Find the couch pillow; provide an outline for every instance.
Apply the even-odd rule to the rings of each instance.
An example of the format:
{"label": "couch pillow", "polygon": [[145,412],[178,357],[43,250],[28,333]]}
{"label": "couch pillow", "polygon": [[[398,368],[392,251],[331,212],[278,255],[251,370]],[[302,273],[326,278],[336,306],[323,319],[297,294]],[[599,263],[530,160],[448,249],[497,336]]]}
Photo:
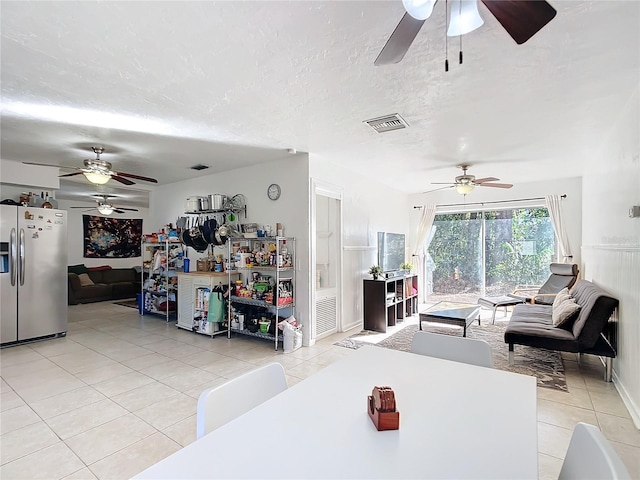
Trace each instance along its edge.
{"label": "couch pillow", "polygon": [[95,284],[91,278],[89,277],[88,273],[82,273],[78,275],[78,276],[81,286],[88,286],[95,285]]}
{"label": "couch pillow", "polygon": [[109,265],[105,265],[101,266],[93,267],[88,267],[88,271],[93,271],[91,272],[100,271],[110,270],[113,268]]}
{"label": "couch pillow", "polygon": [[87,268],[84,264],[77,264],[79,265],[74,265],[68,266],[68,273],[73,273],[77,274],[88,273],[89,270]]}
{"label": "couch pillow", "polygon": [[571,298],[570,294],[569,293],[568,288],[564,288],[558,292],[555,297],[552,306],[554,308],[558,308],[561,303],[565,301],[567,300],[565,299]]}
{"label": "couch pillow", "polygon": [[577,304],[573,298],[568,297],[557,305],[556,305],[555,301],[552,307],[552,317],[553,325],[556,327],[565,329],[574,322],[581,307]]}

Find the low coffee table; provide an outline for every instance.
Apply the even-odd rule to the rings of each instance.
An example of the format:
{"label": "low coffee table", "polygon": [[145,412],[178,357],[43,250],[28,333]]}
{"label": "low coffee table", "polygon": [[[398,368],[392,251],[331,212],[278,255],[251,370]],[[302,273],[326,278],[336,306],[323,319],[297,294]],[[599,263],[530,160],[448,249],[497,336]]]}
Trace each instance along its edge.
{"label": "low coffee table", "polygon": [[450,302],[442,301],[435,304],[419,314],[419,327],[422,331],[422,321],[455,325],[463,327],[463,337],[466,337],[466,330],[476,318],[480,326],[480,306],[464,303]]}

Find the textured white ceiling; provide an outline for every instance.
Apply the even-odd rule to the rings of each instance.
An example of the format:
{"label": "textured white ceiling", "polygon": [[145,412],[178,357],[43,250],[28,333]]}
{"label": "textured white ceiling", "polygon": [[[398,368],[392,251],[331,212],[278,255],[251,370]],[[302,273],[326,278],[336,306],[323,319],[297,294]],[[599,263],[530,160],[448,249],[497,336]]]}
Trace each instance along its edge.
{"label": "textured white ceiling", "polygon": [[[528,42],[518,47],[482,4],[478,5],[486,25],[463,38],[464,64],[457,65],[458,39],[449,39],[450,72],[444,73],[444,1],[440,0],[401,64],[374,68],[373,61],[404,12],[401,1],[67,2],[0,2],[2,111],[1,154],[3,159],[80,166],[83,158],[93,158],[90,145],[103,144],[115,170],[155,177],[163,184],[202,175],[187,168],[200,162],[211,166],[210,173],[281,158],[290,147],[342,164],[409,192],[431,190],[431,181],[449,181],[461,172],[454,167],[464,162],[474,165],[470,172],[478,176],[496,176],[509,183],[580,175],[583,159],[596,152],[617,115],[640,80],[640,1],[549,1],[559,11],[556,18]],[[408,129],[377,135],[362,120],[397,112],[411,125]]]}

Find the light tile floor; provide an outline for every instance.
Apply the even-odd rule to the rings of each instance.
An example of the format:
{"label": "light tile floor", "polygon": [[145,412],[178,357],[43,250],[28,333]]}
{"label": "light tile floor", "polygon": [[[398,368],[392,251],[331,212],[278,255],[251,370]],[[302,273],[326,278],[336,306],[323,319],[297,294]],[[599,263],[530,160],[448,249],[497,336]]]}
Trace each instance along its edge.
{"label": "light tile floor", "polygon": [[[128,478],[195,440],[195,414],[198,395],[204,389],[238,375],[256,366],[275,360],[284,366],[290,386],[314,374],[353,351],[332,345],[337,340],[356,332],[338,334],[286,355],[274,351],[272,343],[247,337],[211,338],[184,331],[156,316],[138,317],[137,310],[109,303],[69,306],[69,331],[66,337],[1,350],[0,477],[4,479],[113,479]],[[564,355],[569,394],[540,387],[538,392],[539,475],[541,479],[557,478],[575,423],[581,420],[599,426],[621,456],[633,478],[640,478],[640,436],[614,386],[602,381],[603,368],[595,359],[585,358],[580,365],[574,355]]]}

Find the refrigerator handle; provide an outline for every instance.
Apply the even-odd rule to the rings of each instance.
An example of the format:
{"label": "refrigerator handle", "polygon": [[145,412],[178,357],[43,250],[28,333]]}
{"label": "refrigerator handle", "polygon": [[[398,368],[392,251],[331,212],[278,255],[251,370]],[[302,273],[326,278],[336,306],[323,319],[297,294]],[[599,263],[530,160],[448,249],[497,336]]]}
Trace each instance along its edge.
{"label": "refrigerator handle", "polygon": [[12,228],[10,233],[9,256],[9,271],[11,282],[11,286],[15,286],[16,284],[17,270],[16,266],[17,258],[17,240],[16,229]]}
{"label": "refrigerator handle", "polygon": [[19,276],[19,283],[22,287],[24,285],[25,267],[25,236],[24,229],[20,229],[19,239],[18,246],[19,254],[18,258]]}

